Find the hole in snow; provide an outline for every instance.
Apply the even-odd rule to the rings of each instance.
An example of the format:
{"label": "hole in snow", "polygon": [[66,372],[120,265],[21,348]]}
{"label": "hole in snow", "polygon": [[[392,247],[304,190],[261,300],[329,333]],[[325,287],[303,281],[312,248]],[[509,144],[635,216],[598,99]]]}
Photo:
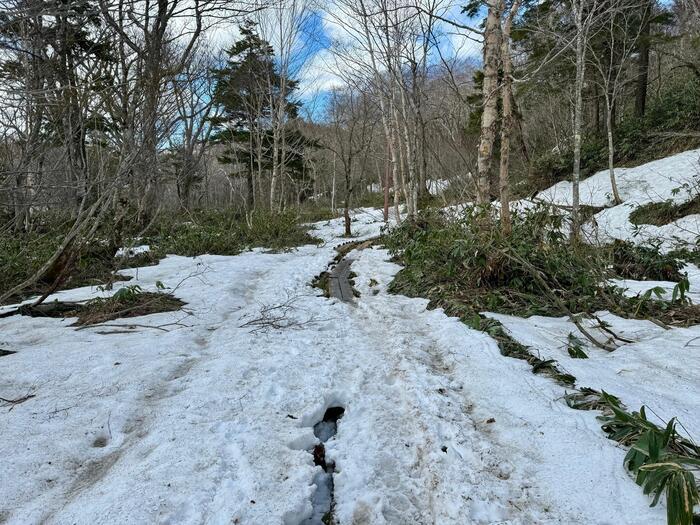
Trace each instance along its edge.
{"label": "hole in snow", "polygon": [[314,435],[321,441],[313,446],[312,452],[314,459],[314,464],[321,467],[322,471],[316,473],[313,479],[316,489],[312,497],[312,515],[302,521],[300,525],[322,525],[333,522],[332,518],[334,491],[333,476],[335,468],[334,462],[326,460],[324,443],[337,434],[337,422],[343,415],[345,411],[344,407],[334,406],[328,408],[324,414],[323,419],[314,425]]}
{"label": "hole in snow", "polygon": [[314,434],[321,442],[325,442],[337,433],[337,422],[343,415],[346,410],[342,407],[334,406],[327,409],[323,417],[323,419],[314,425]]}
{"label": "hole in snow", "polygon": [[17,353],[16,351],[7,350],[3,349],[0,349],[0,357],[11,355]]}

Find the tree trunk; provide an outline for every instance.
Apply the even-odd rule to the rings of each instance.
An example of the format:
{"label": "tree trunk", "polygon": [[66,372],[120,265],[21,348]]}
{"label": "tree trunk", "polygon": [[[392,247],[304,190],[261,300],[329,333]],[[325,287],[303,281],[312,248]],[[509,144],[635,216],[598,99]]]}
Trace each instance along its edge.
{"label": "tree trunk", "polygon": [[249,141],[249,160],[247,168],[247,175],[246,179],[247,185],[247,197],[246,195],[247,208],[249,212],[254,211],[255,205],[255,192],[254,169],[255,171],[253,156],[254,147],[253,140],[252,122],[249,119],[249,133],[248,137]]}
{"label": "tree trunk", "polygon": [[417,212],[417,181],[415,151],[412,147],[412,139],[408,123],[408,116],[405,91],[403,86],[399,86],[401,101],[401,113],[403,128],[404,138],[406,145],[406,162],[408,174],[408,185],[406,192],[408,196],[407,203],[409,217],[413,219]]}
{"label": "tree trunk", "polygon": [[600,90],[599,86],[596,82],[594,85],[594,125],[596,133],[599,133],[601,130],[600,105],[600,97],[599,90]]}
{"label": "tree trunk", "polygon": [[349,212],[351,203],[350,204],[353,189],[351,181],[351,166],[348,166],[345,170],[345,190],[344,223],[345,237],[351,237],[351,221]]}
{"label": "tree trunk", "polygon": [[509,169],[511,132],[513,128],[512,81],[512,65],[510,39],[512,20],[518,8],[518,1],[516,0],[513,4],[503,27],[501,49],[501,60],[503,72],[503,83],[501,91],[502,112],[499,178],[500,214],[502,230],[506,235],[511,233]]}
{"label": "tree trunk", "polygon": [[651,5],[644,7],[642,25],[639,36],[638,61],[638,65],[636,82],[635,105],[635,116],[640,117],[645,116],[648,81],[649,56],[650,52],[650,31]]}
{"label": "tree trunk", "polygon": [[272,170],[270,183],[269,206],[271,211],[275,210],[277,193],[277,187],[279,164],[279,140],[276,132],[273,129],[273,143],[272,166]]}
{"label": "tree trunk", "polygon": [[617,205],[622,202],[619,194],[614,171],[614,143],[613,138],[612,117],[611,102],[606,99],[606,128],[608,143],[608,165],[611,185],[612,189],[614,204]]}
{"label": "tree trunk", "polygon": [[390,176],[389,178],[390,173],[388,161],[385,166],[385,174],[383,186],[384,201],[383,212],[383,218],[385,223],[387,223],[389,219],[389,208]]}
{"label": "tree trunk", "polygon": [[376,62],[373,40],[369,27],[367,10],[362,0],[360,0],[363,30],[372,67],[375,86],[380,92],[379,98],[381,118],[386,140],[390,155],[392,166],[392,172],[394,188],[394,206],[397,224],[401,221],[399,206],[397,160],[396,149],[393,140],[393,131],[390,124],[391,118],[387,106],[389,102],[388,97],[385,101],[385,95],[382,91],[383,81],[380,71]]}
{"label": "tree trunk", "polygon": [[394,124],[394,128],[396,140],[396,148],[398,152],[398,165],[400,168],[400,175],[401,189],[404,196],[404,200],[406,205],[407,213],[410,217],[411,213],[411,201],[406,182],[406,172],[404,160],[404,147],[401,138],[401,126],[399,120],[398,112],[395,104],[391,102]]}
{"label": "tree trunk", "polygon": [[582,131],[582,118],[583,102],[582,95],[585,71],[585,38],[583,23],[583,5],[579,4],[576,14],[576,25],[577,29],[576,40],[576,72],[574,102],[574,153],[572,180],[572,213],[571,236],[572,240],[577,240],[580,232],[580,220],[579,216],[580,198],[579,192],[580,174]]}
{"label": "tree trunk", "polygon": [[331,193],[331,209],[335,217],[336,209],[336,155],[334,152],[333,159],[332,184]]}
{"label": "tree trunk", "polygon": [[500,37],[500,19],[502,0],[487,0],[488,10],[485,28],[483,55],[484,59],[484,75],[482,92],[483,100],[483,109],[481,123],[480,139],[477,162],[477,203],[484,204],[489,203],[490,172],[496,135],[498,91],[498,80]]}

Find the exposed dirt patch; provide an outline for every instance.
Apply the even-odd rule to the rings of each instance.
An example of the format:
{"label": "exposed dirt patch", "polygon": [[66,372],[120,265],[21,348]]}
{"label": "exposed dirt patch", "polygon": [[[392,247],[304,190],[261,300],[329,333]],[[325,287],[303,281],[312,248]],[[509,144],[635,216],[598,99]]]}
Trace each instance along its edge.
{"label": "exposed dirt patch", "polygon": [[320,289],[323,293],[323,297],[330,298],[329,286],[329,282],[330,274],[328,271],[324,271],[316,277],[314,279],[311,283],[313,287]]}
{"label": "exposed dirt patch", "polygon": [[35,306],[31,305],[21,305],[16,312],[17,314],[32,317],[41,317],[62,318],[77,317],[83,308],[83,303],[53,301]]}
{"label": "exposed dirt patch", "polygon": [[103,448],[107,446],[108,440],[106,436],[99,436],[93,441],[92,446],[96,448]]}

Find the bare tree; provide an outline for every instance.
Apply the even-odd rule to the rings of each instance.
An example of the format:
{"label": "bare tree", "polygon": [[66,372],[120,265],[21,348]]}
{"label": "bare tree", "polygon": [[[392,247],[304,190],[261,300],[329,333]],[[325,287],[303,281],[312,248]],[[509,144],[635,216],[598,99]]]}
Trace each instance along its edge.
{"label": "bare tree", "polygon": [[324,141],[327,148],[332,151],[334,160],[339,159],[343,169],[345,186],[344,213],[344,220],[345,236],[351,236],[351,225],[350,212],[355,184],[353,172],[359,157],[368,151],[373,135],[374,119],[367,99],[369,95],[364,91],[355,91],[351,89],[336,89],[332,91],[329,112],[329,118],[332,128],[332,136],[330,141]]}
{"label": "bare tree", "polygon": [[499,181],[500,208],[501,225],[504,233],[509,234],[511,230],[510,203],[510,183],[509,179],[510,165],[510,145],[513,126],[513,89],[511,45],[511,34],[513,21],[518,11],[520,4],[519,0],[514,0],[502,24],[501,47],[501,59],[503,78],[501,90],[502,112]]}
{"label": "bare tree", "polygon": [[605,4],[605,11],[600,15],[605,19],[597,36],[603,41],[589,39],[587,43],[590,62],[596,75],[596,81],[603,93],[606,113],[605,123],[608,148],[608,168],[614,204],[620,204],[621,202],[614,171],[614,114],[617,103],[625,87],[635,79],[629,74],[627,67],[635,57],[644,24],[639,24],[640,12],[643,19],[650,17],[645,11],[650,8],[647,2],[630,2],[630,0],[611,0]]}
{"label": "bare tree", "polygon": [[214,77],[212,71],[213,57],[207,48],[201,48],[196,51],[186,65],[183,72],[171,81],[177,117],[174,127],[177,132],[169,136],[170,148],[174,157],[176,186],[181,206],[186,210],[190,210],[192,187],[201,181],[206,164],[204,159],[210,145],[210,137],[213,130],[212,122],[219,116],[219,108],[214,103]]}
{"label": "bare tree", "polygon": [[503,8],[503,0],[486,0],[487,14],[485,23],[483,53],[484,73],[482,93],[483,101],[482,110],[480,140],[478,151],[476,190],[477,188],[477,203],[486,204],[490,202],[490,175],[498,116],[499,85],[498,78],[500,49],[501,43],[501,15]]}
{"label": "bare tree", "polygon": [[572,192],[572,213],[571,236],[573,240],[578,239],[580,228],[580,178],[583,117],[583,94],[586,66],[586,54],[588,47],[587,43],[595,20],[598,13],[598,0],[572,0],[571,7],[573,13],[575,33],[575,58],[576,72],[574,90],[574,120]]}
{"label": "bare tree", "polygon": [[309,49],[303,45],[304,33],[313,14],[309,0],[281,0],[270,5],[263,3],[258,11],[257,20],[262,37],[271,44],[275,52],[279,77],[279,83],[273,86],[273,78],[269,79],[270,106],[272,107],[270,126],[272,134],[272,169],[269,192],[269,207],[274,210],[280,209],[283,201],[282,181],[286,175],[287,151],[299,144],[287,144],[289,123],[288,118],[289,114],[288,99],[291,92],[296,89],[297,79],[309,61]]}
{"label": "bare tree", "polygon": [[102,18],[117,35],[120,42],[137,57],[136,68],[136,79],[143,98],[138,132],[140,136],[137,141],[143,144],[142,153],[136,165],[137,179],[144,184],[138,204],[139,217],[152,212],[160,183],[159,150],[164,138],[172,130],[173,120],[163,119],[162,106],[168,95],[164,88],[183,71],[196,47],[197,42],[204,31],[212,26],[223,16],[241,16],[260,8],[243,4],[234,5],[224,0],[160,0],[154,3],[137,0],[98,0]]}

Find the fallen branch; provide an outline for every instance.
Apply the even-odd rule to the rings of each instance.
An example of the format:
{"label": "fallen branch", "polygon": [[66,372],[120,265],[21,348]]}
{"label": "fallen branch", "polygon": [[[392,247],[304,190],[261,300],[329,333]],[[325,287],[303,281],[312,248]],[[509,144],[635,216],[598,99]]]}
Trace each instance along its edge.
{"label": "fallen branch", "polygon": [[321,321],[313,315],[304,320],[297,319],[293,314],[297,309],[295,304],[300,296],[296,295],[292,295],[287,292],[287,298],[284,302],[277,304],[261,304],[258,316],[253,318],[251,315],[245,316],[240,320],[249,318],[249,320],[240,325],[239,328],[250,328],[252,333],[263,332],[270,330],[299,329],[306,325]]}
{"label": "fallen branch", "polygon": [[614,339],[621,341],[621,342],[630,344],[635,342],[635,341],[628,339],[622,337],[618,335],[609,328],[604,321],[600,319],[597,315],[593,314],[591,317],[596,320],[597,320],[599,324],[597,328],[607,333]]}
{"label": "fallen branch", "polygon": [[5,403],[1,406],[10,406],[10,412],[15,406],[25,402],[37,396],[34,394],[28,394],[28,395],[15,399],[9,399],[0,397],[0,402]]}
{"label": "fallen branch", "polygon": [[562,311],[564,311],[580,332],[593,344],[597,347],[606,351],[613,352],[616,348],[599,341],[585,328],[576,315],[569,310],[564,303],[554,292],[544,279],[539,271],[529,262],[517,256],[515,256],[505,251],[500,252],[509,259],[521,265],[524,269],[528,271],[537,282]]}

